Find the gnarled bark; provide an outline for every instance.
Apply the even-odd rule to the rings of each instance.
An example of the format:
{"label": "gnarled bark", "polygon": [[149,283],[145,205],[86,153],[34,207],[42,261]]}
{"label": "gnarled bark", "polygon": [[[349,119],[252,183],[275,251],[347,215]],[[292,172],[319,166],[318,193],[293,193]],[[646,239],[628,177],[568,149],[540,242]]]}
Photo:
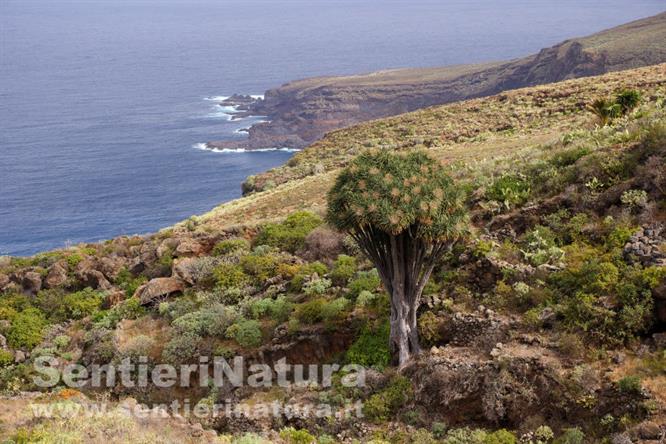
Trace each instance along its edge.
{"label": "gnarled bark", "polygon": [[424,288],[437,262],[446,250],[449,244],[444,242],[432,242],[418,237],[419,227],[417,223],[398,234],[390,234],[371,227],[361,227],[351,234],[364,252],[376,266],[383,284],[390,296],[391,305],[390,326],[390,346],[393,364],[402,366],[420,351],[417,321],[417,312]]}

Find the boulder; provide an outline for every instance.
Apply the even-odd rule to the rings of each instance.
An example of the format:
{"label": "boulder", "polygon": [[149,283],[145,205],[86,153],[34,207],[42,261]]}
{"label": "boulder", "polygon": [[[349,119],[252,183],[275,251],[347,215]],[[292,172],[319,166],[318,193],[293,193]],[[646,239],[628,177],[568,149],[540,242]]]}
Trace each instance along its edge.
{"label": "boulder", "polygon": [[76,278],[85,286],[93,288],[93,289],[108,290],[112,288],[112,286],[101,271],[96,269],[96,265],[92,260],[88,259],[78,264],[75,274]]}
{"label": "boulder", "polygon": [[21,282],[22,284],[23,291],[27,293],[34,294],[40,291],[42,287],[42,278],[39,272],[29,271],[24,274]]}
{"label": "boulder", "polygon": [[0,350],[6,350],[7,348],[7,342],[6,338],[2,335],[0,333]]}
{"label": "boulder", "polygon": [[66,264],[63,262],[57,262],[48,269],[48,273],[45,279],[44,283],[46,288],[55,288],[65,284],[68,278],[68,273]]}
{"label": "boulder", "polygon": [[184,257],[186,258],[176,259],[173,264],[172,271],[173,276],[178,278],[187,283],[194,286],[196,280],[193,271],[198,259],[189,257]]}
{"label": "boulder", "polygon": [[14,352],[14,362],[18,364],[25,362],[25,361],[27,358],[26,353],[20,350],[18,350]]}
{"label": "boulder", "polygon": [[178,257],[185,257],[200,256],[204,251],[203,245],[198,242],[191,239],[185,239],[179,243],[175,251],[175,255]]}
{"label": "boulder", "polygon": [[134,296],[138,297],[140,300],[142,305],[150,305],[160,301],[176,293],[181,293],[184,289],[184,285],[181,280],[174,278],[155,278],[137,289]]}
{"label": "boulder", "polygon": [[657,423],[650,421],[645,421],[632,428],[630,434],[632,437],[644,440],[659,440],[662,435],[662,431],[660,427]]}
{"label": "boulder", "polygon": [[104,257],[99,260],[98,268],[107,278],[112,280],[116,279],[118,275],[125,265],[125,261],[119,257]]}
{"label": "boulder", "polygon": [[5,274],[0,273],[0,291],[3,291],[6,286],[10,283],[10,277]]}
{"label": "boulder", "polygon": [[106,309],[112,308],[120,303],[125,299],[126,295],[124,291],[118,289],[114,289],[107,292],[106,296],[103,303],[103,307]]}
{"label": "boulder", "polygon": [[142,247],[142,255],[152,250],[156,255],[159,259],[169,252],[173,253],[176,249],[179,243],[179,240],[174,238],[167,238],[160,243],[156,250],[153,249],[153,246],[147,243]]}

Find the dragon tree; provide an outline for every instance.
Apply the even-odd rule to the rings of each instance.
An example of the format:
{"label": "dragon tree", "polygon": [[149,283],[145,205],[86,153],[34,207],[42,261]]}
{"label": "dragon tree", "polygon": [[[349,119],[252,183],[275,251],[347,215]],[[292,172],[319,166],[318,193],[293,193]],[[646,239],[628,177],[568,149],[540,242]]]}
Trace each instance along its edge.
{"label": "dragon tree", "polygon": [[424,288],[438,262],[465,230],[466,214],[462,191],[445,172],[442,166],[423,152],[395,153],[379,151],[360,154],[338,177],[328,196],[327,220],[335,227],[350,234],[363,252],[376,266],[383,285],[389,294],[391,307],[390,324],[390,348],[393,364],[402,366],[420,351],[417,323],[417,311]]}

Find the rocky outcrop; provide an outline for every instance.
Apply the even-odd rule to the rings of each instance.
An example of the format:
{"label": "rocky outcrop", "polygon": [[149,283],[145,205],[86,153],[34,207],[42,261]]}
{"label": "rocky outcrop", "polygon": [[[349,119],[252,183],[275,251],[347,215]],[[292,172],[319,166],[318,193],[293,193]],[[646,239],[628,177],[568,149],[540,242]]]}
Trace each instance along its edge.
{"label": "rocky outcrop", "polygon": [[623,253],[626,259],[632,262],[636,261],[645,266],[666,266],[666,231],[663,224],[655,223],[640,229],[633,235],[624,247]]}
{"label": "rocky outcrop", "polygon": [[67,282],[68,278],[68,273],[67,266],[66,262],[60,261],[53,265],[48,269],[48,273],[44,281],[45,287],[51,289],[59,287],[63,285]]}
{"label": "rocky outcrop", "polygon": [[42,277],[40,273],[33,271],[29,271],[25,273],[24,272],[21,282],[23,290],[26,293],[34,295],[40,291],[42,287]]}
{"label": "rocky outcrop", "polygon": [[142,305],[152,305],[174,294],[183,292],[185,288],[183,282],[175,278],[155,278],[138,288],[135,293],[134,296],[139,298]]}
{"label": "rocky outcrop", "polygon": [[269,121],[254,125],[248,130],[248,140],[227,142],[208,142],[210,148],[248,148],[285,147],[302,148],[317,140],[329,131],[365,121],[404,113],[425,107],[496,94],[502,91],[660,63],[666,61],[666,47],[658,43],[666,39],[666,12],[656,16],[634,22],[584,38],[566,41],[528,57],[503,63],[443,68],[390,70],[365,75],[308,79],[289,83],[266,92],[265,99],[247,104],[248,114],[268,116]]}

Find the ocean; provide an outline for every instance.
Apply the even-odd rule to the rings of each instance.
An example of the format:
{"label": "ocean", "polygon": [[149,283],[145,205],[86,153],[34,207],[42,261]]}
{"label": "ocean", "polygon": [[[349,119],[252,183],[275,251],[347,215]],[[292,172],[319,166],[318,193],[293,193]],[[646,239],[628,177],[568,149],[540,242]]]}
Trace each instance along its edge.
{"label": "ocean", "polygon": [[229,110],[217,106],[219,99],[234,93],[261,95],[265,90],[293,79],[319,75],[348,74],[397,67],[437,66],[521,57],[573,36],[581,36],[662,11],[664,0],[403,0],[1,0],[0,5],[0,254],[27,255],[76,243],[155,231],[240,196],[240,183],[247,176],[284,163],[293,153],[288,151],[240,152],[212,152],[199,149],[205,141],[243,137],[242,132],[254,119],[230,120]]}

